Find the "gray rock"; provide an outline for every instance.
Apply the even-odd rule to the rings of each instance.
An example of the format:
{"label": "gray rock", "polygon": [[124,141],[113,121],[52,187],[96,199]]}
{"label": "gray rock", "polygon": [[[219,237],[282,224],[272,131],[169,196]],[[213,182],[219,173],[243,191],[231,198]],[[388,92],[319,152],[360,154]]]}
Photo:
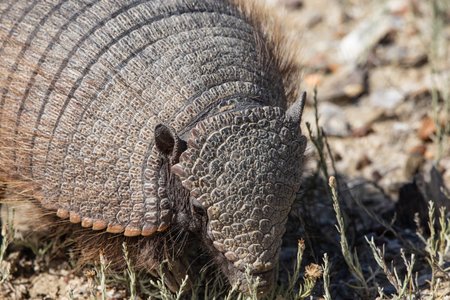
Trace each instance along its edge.
{"label": "gray rock", "polygon": [[351,132],[349,123],[347,121],[346,117],[342,108],[332,103],[325,102],[320,104],[318,109],[320,117],[319,123],[323,128],[327,135],[332,136],[344,137],[350,135]]}
{"label": "gray rock", "polygon": [[347,103],[355,99],[366,92],[366,83],[367,71],[360,68],[344,67],[332,75],[325,78],[323,83],[318,86],[318,98],[322,101],[337,103]]}
{"label": "gray rock", "polygon": [[380,90],[375,91],[370,94],[370,104],[376,107],[380,107],[385,109],[388,110],[392,110],[404,100],[405,96],[404,94],[397,89],[391,88],[390,89]]}
{"label": "gray rock", "polygon": [[372,17],[363,19],[355,28],[343,38],[339,46],[339,56],[342,62],[354,64],[360,64],[366,61],[369,52],[378,44],[381,39],[391,32],[398,28],[400,19],[398,17],[387,14],[384,10],[380,10],[380,12],[373,15]]}
{"label": "gray rock", "polygon": [[427,61],[427,54],[422,44],[417,43],[413,45],[400,45],[396,44],[392,46],[386,47],[381,47],[376,50],[376,57],[380,60],[382,64],[395,64],[407,67],[417,67],[421,65]]}

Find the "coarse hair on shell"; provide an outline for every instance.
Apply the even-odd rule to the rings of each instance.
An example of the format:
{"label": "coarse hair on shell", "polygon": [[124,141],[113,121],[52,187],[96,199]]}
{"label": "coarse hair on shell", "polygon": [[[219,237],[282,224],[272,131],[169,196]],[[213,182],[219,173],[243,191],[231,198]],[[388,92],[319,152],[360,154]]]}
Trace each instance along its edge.
{"label": "coarse hair on shell", "polygon": [[301,49],[291,36],[287,34],[287,30],[283,28],[281,19],[286,12],[284,8],[273,9],[273,5],[269,4],[265,1],[257,0],[227,0],[238,8],[238,9],[257,30],[257,35],[255,39],[258,43],[261,56],[266,65],[273,63],[276,67],[283,80],[283,85],[288,106],[293,104],[300,95],[300,85],[302,73],[300,66],[296,63],[296,59],[300,54]]}

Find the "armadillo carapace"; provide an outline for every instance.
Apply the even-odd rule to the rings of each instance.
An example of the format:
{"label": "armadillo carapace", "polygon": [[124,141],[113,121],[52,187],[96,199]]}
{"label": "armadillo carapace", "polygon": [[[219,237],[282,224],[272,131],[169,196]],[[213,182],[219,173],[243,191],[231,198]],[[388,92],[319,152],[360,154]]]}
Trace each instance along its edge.
{"label": "armadillo carapace", "polygon": [[[299,128],[304,97],[295,102],[295,72],[290,61],[283,56],[282,38],[267,25],[264,13],[250,1],[186,0],[47,0],[5,0],[0,2],[0,116],[1,160],[0,175],[3,181],[28,182],[32,195],[42,207],[71,222],[104,234],[119,235],[149,240],[164,239],[168,232],[188,232],[196,236],[230,281],[245,290],[245,270],[260,278],[261,288],[271,285],[287,217],[299,185],[306,141]],[[167,243],[180,256],[183,252],[176,239],[167,239]]]}

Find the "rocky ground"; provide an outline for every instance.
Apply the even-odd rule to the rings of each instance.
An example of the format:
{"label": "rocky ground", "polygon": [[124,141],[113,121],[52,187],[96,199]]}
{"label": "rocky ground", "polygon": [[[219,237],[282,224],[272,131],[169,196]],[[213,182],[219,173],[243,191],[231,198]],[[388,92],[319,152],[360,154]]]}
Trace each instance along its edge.
{"label": "rocky ground", "polygon": [[[411,299],[450,299],[449,271],[450,253],[447,244],[443,284],[437,288],[438,294],[431,295],[429,281],[432,273],[425,259],[426,246],[417,236],[417,222],[422,227],[427,227],[428,209],[427,201],[432,200],[439,207],[450,208],[449,194],[445,186],[450,187],[449,101],[450,67],[450,5],[441,1],[413,1],[402,0],[380,1],[328,1],[324,0],[308,1],[276,1],[290,8],[286,18],[286,27],[303,47],[298,62],[305,68],[303,87],[309,94],[310,106],[306,110],[305,121],[310,123],[316,139],[318,135],[314,125],[316,117],[312,95],[317,87],[317,108],[320,125],[327,138],[331,154],[326,157],[328,175],[336,174],[340,184],[340,198],[348,225],[347,237],[358,254],[367,284],[383,289],[388,298],[395,298],[396,292],[392,284],[383,281],[387,277],[376,273],[377,266],[365,239],[373,238],[377,246],[386,248],[385,259],[401,269],[400,249],[418,257],[414,270],[417,275],[417,293],[411,293]],[[314,255],[320,256],[325,252],[332,253],[338,237],[329,222],[336,219],[327,195],[322,202],[315,192],[313,198],[305,191],[306,205],[298,210]],[[339,299],[375,299],[375,294],[357,292],[346,284],[359,285],[358,280],[347,272],[348,268],[340,254],[335,256],[334,281],[331,275],[332,296]],[[317,145],[309,143],[313,164],[319,160]],[[314,165],[311,170],[312,188],[317,190],[314,174],[318,167]],[[416,212],[421,221],[414,222]],[[299,34],[298,28],[305,28]],[[309,132],[305,125],[304,132]]]}
{"label": "rocky ground", "polygon": [[[281,257],[280,281],[288,280],[286,269],[291,269],[297,253],[297,240],[305,239],[304,265],[312,263],[323,265],[323,254],[327,253],[331,264],[329,289],[332,299],[398,299],[399,290],[386,274],[395,267],[402,282],[408,271],[401,256],[402,250],[408,260],[414,253],[415,259],[411,279],[406,286],[405,299],[450,299],[450,228],[444,233],[439,225],[435,225],[439,238],[425,242],[430,235],[428,224],[428,201],[433,200],[437,209],[445,207],[450,211],[449,193],[450,179],[450,5],[447,0],[384,0],[265,0],[275,6],[274,13],[287,9],[282,18],[284,29],[301,48],[296,60],[304,71],[302,89],[308,91],[308,101],[304,118],[310,125],[312,136],[308,148],[310,163],[306,169],[303,188],[290,219]],[[55,244],[43,245],[31,241],[25,245],[13,242],[5,253],[2,270],[9,270],[10,275],[0,287],[0,299],[85,299],[99,297],[101,290],[97,275],[92,268],[75,269],[69,252],[58,256]],[[346,235],[351,252],[356,251],[362,274],[362,280],[352,272],[342,254],[339,235],[335,227],[336,218],[326,177],[333,174],[338,180],[338,195],[346,229]],[[388,271],[380,269],[365,238],[373,240],[376,246],[384,248]],[[121,299],[127,295],[127,288],[117,280],[106,289],[106,298]],[[313,292],[314,299],[326,298],[326,286],[320,279]],[[434,252],[437,263],[433,265],[428,261]],[[316,126],[316,110],[318,114],[320,130]],[[435,244],[439,249],[433,252],[430,246]],[[302,130],[309,135],[306,124]],[[321,165],[320,152],[325,163]],[[443,221],[450,221],[447,214]]]}

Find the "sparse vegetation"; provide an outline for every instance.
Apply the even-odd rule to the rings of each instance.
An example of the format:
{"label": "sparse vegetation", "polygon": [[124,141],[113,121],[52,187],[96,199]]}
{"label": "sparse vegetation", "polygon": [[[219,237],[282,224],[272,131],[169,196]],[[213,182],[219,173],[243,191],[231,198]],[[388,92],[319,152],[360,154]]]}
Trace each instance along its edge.
{"label": "sparse vegetation", "polygon": [[2,230],[2,238],[0,248],[0,282],[1,284],[8,280],[10,273],[11,263],[7,261],[5,256],[8,246],[14,241],[15,235],[13,223],[14,213],[14,209],[8,209],[7,216],[6,220],[4,220],[4,224]]}
{"label": "sparse vegetation", "polygon": [[133,264],[129,256],[127,247],[126,243],[123,243],[123,252],[127,267],[126,273],[129,283],[129,288],[130,300],[135,300],[137,296],[136,291],[136,274],[133,267]]}

